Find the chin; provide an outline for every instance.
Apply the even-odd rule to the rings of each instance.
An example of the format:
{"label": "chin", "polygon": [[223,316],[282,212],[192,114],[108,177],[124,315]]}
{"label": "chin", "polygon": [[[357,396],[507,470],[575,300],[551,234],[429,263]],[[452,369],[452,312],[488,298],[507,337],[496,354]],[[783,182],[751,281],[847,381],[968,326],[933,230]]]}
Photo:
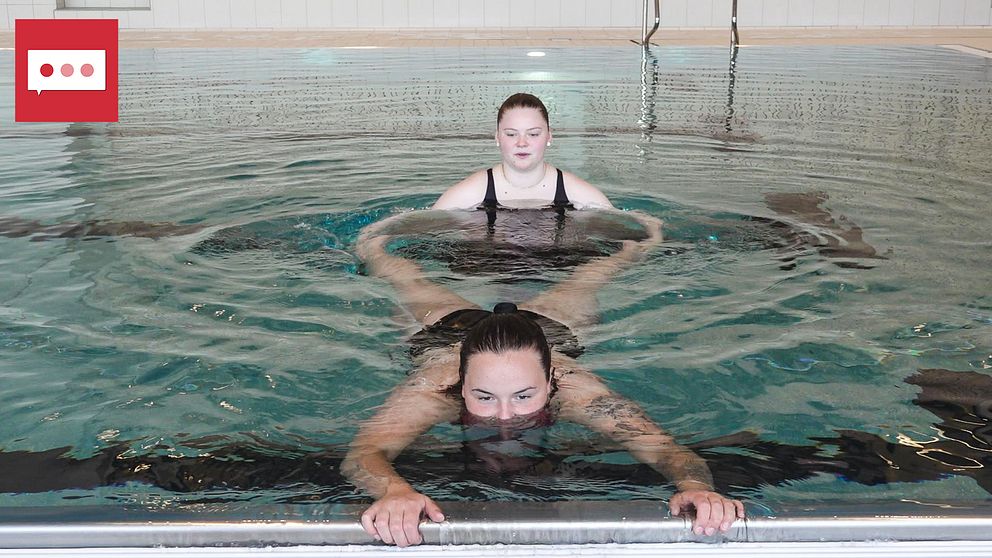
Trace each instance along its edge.
{"label": "chin", "polygon": [[543,164],[543,158],[539,158],[532,156],[522,160],[514,158],[511,161],[511,166],[521,171],[531,170]]}
{"label": "chin", "polygon": [[463,417],[462,425],[494,429],[505,431],[521,431],[528,430],[533,428],[546,427],[550,425],[550,420],[547,413],[543,409],[531,413],[515,416],[509,419],[500,419],[496,417],[479,417],[475,416]]}

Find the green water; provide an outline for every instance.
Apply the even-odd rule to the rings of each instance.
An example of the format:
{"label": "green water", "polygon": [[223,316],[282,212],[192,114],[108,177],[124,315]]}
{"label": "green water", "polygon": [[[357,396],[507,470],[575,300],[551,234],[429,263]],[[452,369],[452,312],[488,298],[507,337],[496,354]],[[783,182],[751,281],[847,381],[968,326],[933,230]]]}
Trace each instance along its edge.
{"label": "green water", "polygon": [[[527,58],[523,49],[122,50],[119,124],[14,124],[11,96],[0,97],[0,217],[46,226],[94,221],[193,224],[198,231],[153,239],[124,235],[72,238],[0,237],[0,455],[49,453],[85,460],[118,445],[130,456],[202,456],[219,448],[246,447],[289,458],[315,451],[341,452],[357,427],[410,368],[403,339],[417,328],[395,317],[399,308],[387,283],[360,274],[352,248],[360,227],[396,212],[426,208],[443,189],[474,170],[498,162],[491,142],[496,105],[511,92],[529,90],[548,102],[556,141],[548,160],[599,185],[619,208],[643,210],[665,219],[667,244],[603,289],[601,324],[583,333],[584,362],[686,444],[748,432],[764,443],[809,450],[825,462],[840,455],[838,431],[857,431],[924,460],[943,454],[928,480],[902,478],[906,468],[849,464],[844,473],[826,470],[765,482],[745,474],[754,464],[738,464],[729,490],[759,509],[821,501],[950,503],[989,499],[989,438],[951,436],[932,409],[914,403],[922,388],[904,380],[922,370],[959,371],[992,385],[992,298],[989,294],[988,187],[992,179],[992,60],[939,48],[750,48],[739,51],[732,71],[726,49],[658,48],[645,60],[635,48],[550,50],[545,58]],[[604,442],[574,426],[558,425],[548,433],[548,447],[584,466],[488,484],[476,478],[453,482],[445,469],[432,466],[430,449],[458,446],[457,427],[441,426],[411,450],[425,469],[419,485],[437,499],[654,498],[671,494],[668,484],[632,481],[633,461],[622,452],[577,450]],[[363,498],[347,485],[295,481],[286,485],[174,491],[137,481],[87,489],[3,490],[0,506],[136,503],[151,508],[222,502],[351,502]],[[430,273],[483,306],[536,290],[565,271],[540,272],[512,285],[435,264]],[[767,195],[823,193],[832,223],[808,223],[775,210]],[[992,393],[945,382],[977,429],[990,418],[975,414]],[[838,256],[822,247],[838,236],[855,231],[878,257]],[[760,457],[773,450],[752,444],[716,444],[715,454]],[[0,53],[4,89],[11,90],[12,53]],[[806,236],[798,240],[754,217],[782,221]]]}

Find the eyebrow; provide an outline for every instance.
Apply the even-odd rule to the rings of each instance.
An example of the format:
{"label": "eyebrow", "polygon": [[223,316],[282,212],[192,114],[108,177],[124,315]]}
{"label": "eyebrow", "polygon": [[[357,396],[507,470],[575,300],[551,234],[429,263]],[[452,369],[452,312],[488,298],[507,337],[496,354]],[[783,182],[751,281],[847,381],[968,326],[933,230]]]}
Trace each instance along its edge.
{"label": "eyebrow", "polygon": [[[527,131],[532,131],[536,130],[539,131],[543,130],[543,127],[533,127],[526,130]],[[505,131],[520,131],[514,128],[504,127],[505,128],[501,128]]]}
{"label": "eyebrow", "polygon": [[[529,390],[537,389],[534,385],[529,387],[525,388],[513,393],[513,395],[518,395]],[[494,395],[493,393],[477,388],[475,388],[470,391],[474,392],[478,392],[487,395]]]}

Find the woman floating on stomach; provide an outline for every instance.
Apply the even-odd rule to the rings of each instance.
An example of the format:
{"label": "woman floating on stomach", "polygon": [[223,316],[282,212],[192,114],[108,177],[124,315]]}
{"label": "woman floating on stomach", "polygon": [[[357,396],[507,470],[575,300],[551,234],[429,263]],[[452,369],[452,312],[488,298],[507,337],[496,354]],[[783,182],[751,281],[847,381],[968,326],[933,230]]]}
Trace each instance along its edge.
{"label": "woman floating on stomach", "polygon": [[377,500],[362,514],[362,526],[371,536],[386,543],[404,546],[423,542],[418,525],[424,516],[437,523],[445,519],[441,508],[427,496],[419,493],[396,472],[391,463],[415,439],[437,424],[483,425],[507,436],[519,431],[549,425],[558,420],[570,421],[606,435],[622,444],[635,458],[665,475],[678,490],[669,503],[673,515],[694,512],[693,528],[696,533],[711,535],[726,530],[745,514],[742,502],[715,493],[707,463],[656,425],[637,404],[610,390],[601,379],[572,358],[582,352],[573,330],[596,322],[596,291],[662,239],[660,219],[636,213],[648,236],[642,241],[625,240],[619,252],[578,265],[567,279],[520,305],[500,302],[491,313],[427,278],[419,265],[387,251],[388,235],[382,234],[386,220],[369,226],[358,238],[357,251],[372,275],[389,280],[404,307],[424,328],[411,338],[415,369],[406,382],[395,388],[378,412],[362,425],[342,465],[342,473]]}

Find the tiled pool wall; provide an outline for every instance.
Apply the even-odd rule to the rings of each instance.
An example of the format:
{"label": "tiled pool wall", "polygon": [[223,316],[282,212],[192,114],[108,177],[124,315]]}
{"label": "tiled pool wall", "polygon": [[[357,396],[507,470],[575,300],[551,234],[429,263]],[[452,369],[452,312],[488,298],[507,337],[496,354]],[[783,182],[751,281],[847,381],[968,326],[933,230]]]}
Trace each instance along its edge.
{"label": "tiled pool wall", "polygon": [[[0,0],[0,29],[13,29],[15,18],[117,18],[122,29],[286,29],[309,28],[559,28],[640,27],[644,0]],[[992,2],[988,0],[738,0],[739,25],[743,27],[835,27],[986,26],[992,24]],[[662,28],[722,28],[728,26],[733,0],[664,0],[660,4]],[[649,0],[652,16],[653,20],[653,0]]]}

